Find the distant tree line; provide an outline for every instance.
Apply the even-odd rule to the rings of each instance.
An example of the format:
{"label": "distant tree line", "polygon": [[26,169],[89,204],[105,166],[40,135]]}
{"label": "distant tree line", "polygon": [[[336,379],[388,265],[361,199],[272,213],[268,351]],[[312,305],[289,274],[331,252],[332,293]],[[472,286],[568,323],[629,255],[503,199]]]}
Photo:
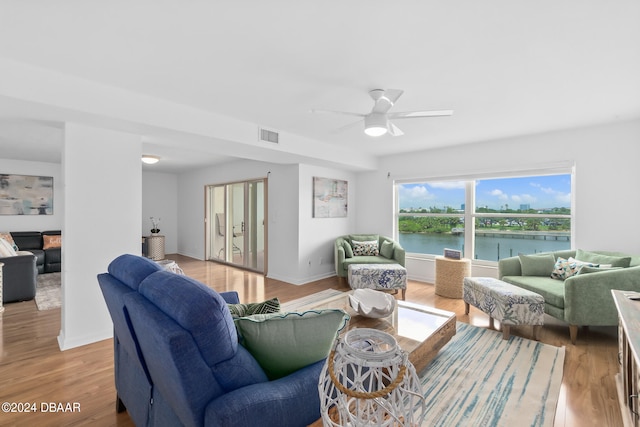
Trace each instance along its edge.
{"label": "distant tree line", "polygon": [[[544,215],[570,215],[570,208],[558,208],[546,209],[542,212],[534,209],[522,210],[509,209],[507,204],[503,210],[498,210],[486,208],[477,208],[476,213],[510,213],[540,215],[540,218],[531,217],[525,218],[521,217],[475,218],[475,225],[477,229],[487,229],[517,231],[570,231],[570,218],[544,218]],[[399,216],[399,233],[450,233],[454,228],[464,228],[464,220],[459,217],[433,217],[411,216]],[[461,212],[450,207],[440,208],[433,207],[426,209],[421,208],[412,210],[401,209],[399,213],[432,213],[457,214]]]}

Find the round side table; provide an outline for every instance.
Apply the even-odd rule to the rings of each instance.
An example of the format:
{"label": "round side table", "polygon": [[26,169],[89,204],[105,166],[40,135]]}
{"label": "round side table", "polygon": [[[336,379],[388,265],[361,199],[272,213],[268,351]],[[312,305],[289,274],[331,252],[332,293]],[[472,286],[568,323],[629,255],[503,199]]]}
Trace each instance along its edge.
{"label": "round side table", "polygon": [[153,260],[163,260],[165,257],[165,235],[151,235],[146,237],[148,257]]}
{"label": "round side table", "polygon": [[471,260],[465,258],[458,260],[438,256],[435,260],[435,293],[437,295],[449,298],[463,298],[463,278],[471,276]]}

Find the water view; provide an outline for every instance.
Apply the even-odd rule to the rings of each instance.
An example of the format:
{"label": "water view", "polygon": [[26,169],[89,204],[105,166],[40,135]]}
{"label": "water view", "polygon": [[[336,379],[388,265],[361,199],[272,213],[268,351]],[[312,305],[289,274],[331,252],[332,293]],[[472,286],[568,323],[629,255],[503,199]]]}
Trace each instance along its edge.
{"label": "water view", "polygon": [[[475,259],[494,261],[512,256],[516,256],[520,253],[527,254],[550,251],[566,250],[571,248],[571,242],[566,238],[547,237],[545,241],[542,235],[535,238],[517,238],[501,236],[488,236],[478,235],[476,238]],[[459,235],[432,233],[400,233],[399,242],[407,253],[418,253],[442,255],[444,248],[463,250],[464,242],[464,235]]]}

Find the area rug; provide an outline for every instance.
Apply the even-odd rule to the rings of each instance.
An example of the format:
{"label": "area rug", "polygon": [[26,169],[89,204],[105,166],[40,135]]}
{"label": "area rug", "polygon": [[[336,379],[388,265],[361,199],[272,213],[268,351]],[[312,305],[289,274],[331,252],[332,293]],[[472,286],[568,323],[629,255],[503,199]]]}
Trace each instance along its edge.
{"label": "area rug", "polygon": [[457,333],[420,376],[426,400],[426,416],[423,425],[443,427],[456,426],[553,426],[562,380],[565,349],[514,336],[504,341],[501,332],[457,323]]}
{"label": "area rug", "polygon": [[61,307],[61,272],[54,272],[56,273],[39,274],[37,279],[35,300],[38,310],[49,310]]}

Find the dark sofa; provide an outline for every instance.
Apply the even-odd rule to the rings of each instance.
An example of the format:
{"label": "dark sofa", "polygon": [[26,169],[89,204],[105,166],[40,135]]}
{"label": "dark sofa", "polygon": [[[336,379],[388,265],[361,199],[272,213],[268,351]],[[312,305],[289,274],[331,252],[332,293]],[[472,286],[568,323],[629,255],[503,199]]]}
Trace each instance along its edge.
{"label": "dark sofa", "polygon": [[34,298],[36,294],[37,271],[36,266],[36,257],[31,254],[24,254],[10,257],[0,258],[0,262],[4,264],[3,269],[3,283],[2,302],[5,303],[30,300]]}
{"label": "dark sofa", "polygon": [[44,240],[44,236],[57,236],[61,235],[61,230],[53,230],[40,232],[36,231],[21,231],[9,232],[14,240],[20,251],[28,251],[32,253],[36,256],[36,263],[38,274],[57,272],[61,271],[61,247],[43,249]]}

